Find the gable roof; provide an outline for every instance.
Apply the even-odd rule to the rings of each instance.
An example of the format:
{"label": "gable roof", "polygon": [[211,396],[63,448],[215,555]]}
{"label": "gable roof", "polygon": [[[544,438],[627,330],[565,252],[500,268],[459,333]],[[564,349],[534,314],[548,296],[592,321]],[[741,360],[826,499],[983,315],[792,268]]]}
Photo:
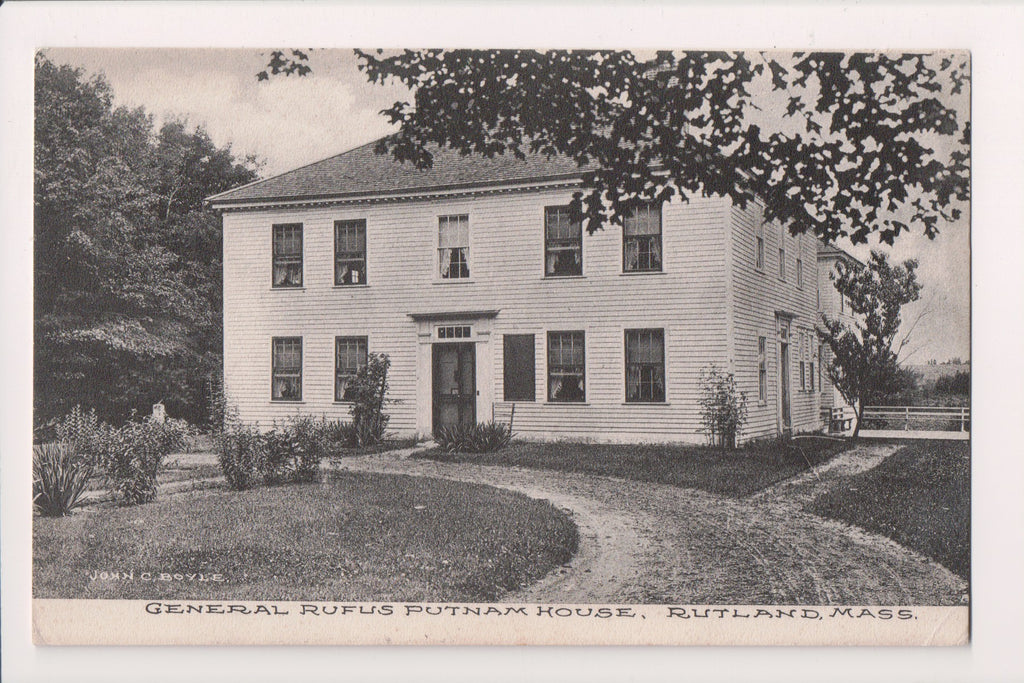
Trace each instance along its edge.
{"label": "gable roof", "polygon": [[547,157],[542,154],[527,154],[523,161],[509,154],[487,158],[480,155],[464,155],[447,147],[427,146],[433,157],[433,166],[428,169],[418,170],[413,163],[399,163],[390,154],[378,155],[374,151],[377,140],[348,151],[275,176],[208,197],[206,201],[215,207],[222,204],[249,203],[255,204],[278,200],[323,199],[338,197],[409,194],[421,191],[520,183],[530,181],[575,178],[583,171],[575,162],[565,156]]}

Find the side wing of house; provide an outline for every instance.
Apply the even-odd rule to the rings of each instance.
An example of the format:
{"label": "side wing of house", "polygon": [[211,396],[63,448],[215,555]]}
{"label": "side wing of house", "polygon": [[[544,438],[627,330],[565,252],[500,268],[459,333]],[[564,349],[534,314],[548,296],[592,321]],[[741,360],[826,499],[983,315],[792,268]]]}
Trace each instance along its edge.
{"label": "side wing of house", "polygon": [[818,341],[814,330],[817,318],[818,269],[816,240],[810,235],[793,236],[779,225],[763,222],[763,205],[751,201],[745,208],[731,205],[731,229],[729,233],[731,348],[732,367],[738,387],[747,397],[748,419],[743,438],[750,439],[780,434],[819,431],[822,426],[820,415],[821,395],[823,390]]}
{"label": "side wing of house", "polygon": [[[819,245],[818,256],[818,266],[819,310],[833,319],[837,319],[849,326],[855,325],[855,319],[846,300],[835,287],[834,277],[838,263],[846,258],[841,251],[828,245]],[[853,416],[853,409],[833,386],[829,380],[826,372],[823,377],[822,409],[842,409],[845,416]],[[823,371],[827,369],[832,359],[831,351],[826,344],[822,351]]]}

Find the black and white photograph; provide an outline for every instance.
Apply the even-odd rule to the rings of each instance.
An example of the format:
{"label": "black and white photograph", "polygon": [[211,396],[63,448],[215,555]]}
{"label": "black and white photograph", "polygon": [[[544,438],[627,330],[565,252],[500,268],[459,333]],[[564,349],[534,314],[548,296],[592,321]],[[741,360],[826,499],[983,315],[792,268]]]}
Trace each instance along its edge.
{"label": "black and white photograph", "polygon": [[973,596],[972,481],[980,452],[973,437],[974,244],[972,124],[976,55],[965,43],[937,42],[926,48],[883,44],[724,43],[716,49],[648,41],[511,47],[502,42],[433,48],[352,41],[312,48],[284,38],[276,47],[40,43],[32,49],[30,314],[31,512],[22,512],[30,535],[32,641],[37,645],[971,645]]}

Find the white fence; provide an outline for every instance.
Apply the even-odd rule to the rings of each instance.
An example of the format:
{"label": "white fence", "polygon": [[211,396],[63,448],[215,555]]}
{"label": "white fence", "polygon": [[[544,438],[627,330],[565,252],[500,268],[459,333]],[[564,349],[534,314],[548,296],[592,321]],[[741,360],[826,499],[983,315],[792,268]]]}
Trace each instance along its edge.
{"label": "white fence", "polygon": [[864,407],[860,436],[879,438],[925,438],[966,440],[970,438],[970,407],[904,406]]}

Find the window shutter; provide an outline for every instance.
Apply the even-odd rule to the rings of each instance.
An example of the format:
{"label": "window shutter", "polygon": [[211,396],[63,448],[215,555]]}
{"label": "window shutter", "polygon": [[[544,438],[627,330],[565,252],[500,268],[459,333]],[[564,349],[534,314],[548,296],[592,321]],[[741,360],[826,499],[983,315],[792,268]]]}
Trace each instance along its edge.
{"label": "window shutter", "polygon": [[505,401],[535,401],[535,339],[533,334],[504,335],[504,371],[503,380]]}

